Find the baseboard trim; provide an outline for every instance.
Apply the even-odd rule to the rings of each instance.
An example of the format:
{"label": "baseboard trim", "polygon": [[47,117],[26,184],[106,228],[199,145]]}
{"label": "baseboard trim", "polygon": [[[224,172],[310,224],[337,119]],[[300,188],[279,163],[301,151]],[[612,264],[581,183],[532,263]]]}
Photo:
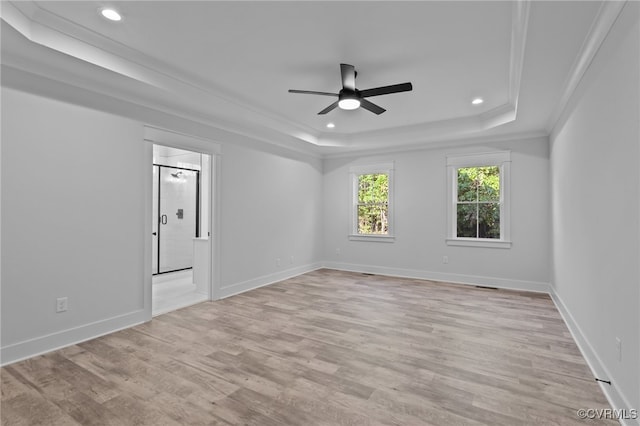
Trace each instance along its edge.
{"label": "baseboard trim", "polygon": [[550,287],[550,283],[492,277],[447,273],[430,271],[367,265],[333,262],[324,262],[322,267],[352,272],[369,273],[406,278],[421,279],[459,284],[488,286],[512,290],[518,290],[542,293],[549,293]]}
{"label": "baseboard trim", "polygon": [[[368,273],[407,278],[446,282],[469,285],[482,285],[500,288],[545,293],[549,294],[594,376],[601,378],[611,378],[609,372],[599,357],[560,297],[549,283],[489,277],[444,273],[429,271],[335,262],[317,262],[266,275],[224,287],[220,289],[220,299],[225,298],[324,268],[353,272]],[[140,324],[150,320],[145,309],[133,312],[5,346],[0,349],[0,366],[4,366],[89,340]],[[615,387],[600,383],[600,387],[613,409],[628,412],[633,405]],[[640,421],[631,419],[620,419],[622,426],[640,426]]]}
{"label": "baseboard trim", "polygon": [[4,366],[53,351],[89,340],[143,323],[151,319],[143,308],[141,310],[87,324],[19,342],[0,348],[0,366]]}
{"label": "baseboard trim", "polygon": [[[607,380],[611,380],[611,375],[605,365],[601,360],[578,324],[564,303],[562,299],[556,292],[554,287],[550,286],[549,293],[556,307],[560,313],[580,351],[587,364],[595,377],[601,378]],[[619,412],[628,412],[634,407],[625,396],[624,394],[620,393],[616,387],[602,383],[599,384],[604,394],[613,409]],[[640,426],[640,419],[620,419],[619,422],[624,426]]]}
{"label": "baseboard trim", "polygon": [[275,273],[262,276],[220,288],[219,293],[219,299],[221,299],[235,295],[258,288],[301,275],[321,268],[323,263],[313,263],[293,268],[288,269]]}

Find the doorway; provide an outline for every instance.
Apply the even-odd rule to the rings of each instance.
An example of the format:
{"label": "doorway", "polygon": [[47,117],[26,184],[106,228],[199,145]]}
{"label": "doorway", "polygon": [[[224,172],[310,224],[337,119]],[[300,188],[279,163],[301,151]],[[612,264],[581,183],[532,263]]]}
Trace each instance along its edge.
{"label": "doorway", "polygon": [[211,259],[209,246],[210,202],[211,156],[192,151],[153,144],[151,227],[152,311],[153,316],[171,311],[210,299],[210,269]]}
{"label": "doorway", "polygon": [[156,275],[192,269],[193,265],[193,238],[200,237],[199,229],[200,199],[199,189],[200,185],[200,170],[153,164],[153,219],[154,227],[152,234],[154,240],[152,244],[152,274]]}

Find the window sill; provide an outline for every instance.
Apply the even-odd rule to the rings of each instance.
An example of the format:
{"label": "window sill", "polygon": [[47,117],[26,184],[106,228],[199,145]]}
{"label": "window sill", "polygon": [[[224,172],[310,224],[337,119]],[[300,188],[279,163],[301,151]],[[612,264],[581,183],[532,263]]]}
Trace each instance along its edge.
{"label": "window sill", "polygon": [[347,238],[351,241],[360,241],[379,242],[392,243],[396,240],[394,236],[386,235],[362,234],[350,234]]}
{"label": "window sill", "polygon": [[487,248],[502,248],[506,249],[511,248],[511,241],[502,240],[480,239],[471,238],[467,239],[463,238],[456,238],[454,239],[450,238],[446,240],[447,245],[452,246],[482,247]]}

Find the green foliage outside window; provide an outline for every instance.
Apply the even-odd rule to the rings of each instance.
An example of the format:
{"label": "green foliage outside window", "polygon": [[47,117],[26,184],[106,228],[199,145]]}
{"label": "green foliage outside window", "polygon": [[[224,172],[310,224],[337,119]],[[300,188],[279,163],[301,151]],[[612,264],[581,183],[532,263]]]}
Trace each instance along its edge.
{"label": "green foliage outside window", "polygon": [[486,166],[484,167],[477,167],[459,168],[457,176],[457,188],[458,192],[457,203],[457,237],[464,238],[485,238],[500,239],[500,170],[498,166]]}
{"label": "green foliage outside window", "polygon": [[358,234],[388,234],[388,210],[389,182],[387,174],[366,174],[358,176]]}

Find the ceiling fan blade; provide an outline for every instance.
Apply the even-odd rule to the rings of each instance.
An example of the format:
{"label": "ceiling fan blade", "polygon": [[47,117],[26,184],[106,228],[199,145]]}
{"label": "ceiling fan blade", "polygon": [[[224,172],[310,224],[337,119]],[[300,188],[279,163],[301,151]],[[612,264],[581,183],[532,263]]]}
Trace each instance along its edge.
{"label": "ceiling fan blade", "polygon": [[360,99],[360,105],[361,107],[370,111],[378,115],[379,115],[386,111],[385,109],[365,99]]}
{"label": "ceiling fan blade", "polygon": [[406,83],[398,84],[368,89],[360,91],[360,97],[370,97],[401,92],[410,91],[412,90],[412,84],[409,82]]}
{"label": "ceiling fan blade", "polygon": [[336,93],[313,91],[301,90],[289,89],[288,92],[290,93],[309,94],[317,95],[332,96],[338,96],[338,94]]}
{"label": "ceiling fan blade", "polygon": [[326,114],[334,109],[338,106],[338,101],[336,101],[318,113],[318,115],[321,115]]}
{"label": "ceiling fan blade", "polygon": [[355,69],[353,65],[345,64],[340,64],[341,73],[342,81],[343,88],[351,91],[355,91]]}

